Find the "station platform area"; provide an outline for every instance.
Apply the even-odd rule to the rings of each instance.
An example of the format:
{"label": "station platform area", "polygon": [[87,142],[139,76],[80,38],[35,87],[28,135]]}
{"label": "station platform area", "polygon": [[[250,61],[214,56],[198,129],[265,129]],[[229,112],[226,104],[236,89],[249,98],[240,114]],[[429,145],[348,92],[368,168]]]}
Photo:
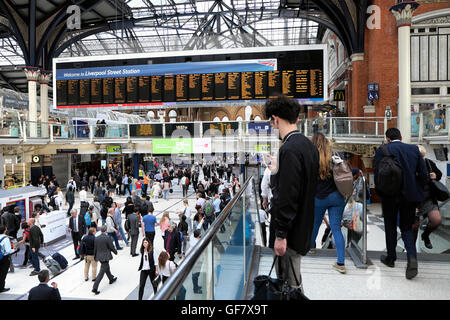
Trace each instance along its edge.
{"label": "station platform area", "polygon": [[[380,205],[376,203],[368,205],[368,254],[369,262],[367,268],[358,268],[347,253],[345,262],[347,273],[342,275],[331,268],[336,259],[336,249],[317,249],[315,254],[309,253],[302,258],[301,269],[305,294],[312,300],[450,300],[450,263],[433,258],[427,257],[426,253],[419,253],[419,275],[413,280],[405,280],[406,256],[400,252],[394,268],[388,268],[380,262],[379,257],[385,250],[384,229]],[[45,256],[58,252],[68,259],[69,265],[62,273],[52,277],[50,282],[56,282],[63,300],[137,300],[138,296],[140,256],[131,258],[130,249],[122,240],[118,241],[122,247],[110,262],[112,274],[118,278],[111,286],[106,278],[100,284],[98,296],[91,292],[93,284],[90,272],[88,281],[84,281],[84,261],[74,260],[75,255],[71,235],[67,231],[66,238],[40,250]],[[24,249],[12,258],[16,270],[7,274],[6,284],[11,290],[0,295],[0,300],[26,300],[30,289],[38,284],[38,278],[29,276],[31,268],[22,269],[18,268],[22,264]],[[241,300],[251,299],[253,295],[252,279],[257,275],[268,275],[272,264],[273,254],[272,250],[262,246],[260,232],[254,232],[256,256],[250,266],[248,286],[241,289]],[[175,183],[169,200],[159,199],[154,204],[156,218],[160,219],[163,212],[168,211],[172,220],[179,223],[177,211],[182,210],[182,192],[180,186]],[[222,258],[227,254],[227,265],[222,264],[224,273],[216,279],[224,279],[227,271],[239,268],[239,262],[233,260],[239,250],[226,248]],[[239,271],[226,277],[228,286],[237,287],[242,286]],[[155,245],[156,254],[160,254],[163,244],[160,228],[156,228]],[[154,296],[150,282],[147,279],[143,300],[151,300]],[[191,209],[195,206],[196,199],[191,187],[188,198]],[[185,300],[203,300],[207,296],[191,294]],[[321,248],[319,243],[326,226],[323,222],[317,238],[317,247]],[[226,238],[231,244],[233,235],[226,233],[218,237],[221,243]],[[123,204],[127,198],[123,196],[118,196],[113,199]],[[143,235],[139,234],[138,252]],[[175,262],[180,265],[184,262],[177,257]],[[74,208],[79,208],[78,195]],[[218,293],[214,300],[222,300]],[[45,269],[44,263],[40,261],[41,269]],[[88,201],[92,201],[92,195],[88,194]],[[189,286],[184,285],[188,291],[193,291]],[[225,293],[223,299],[231,299]],[[398,251],[401,251],[401,239]]]}

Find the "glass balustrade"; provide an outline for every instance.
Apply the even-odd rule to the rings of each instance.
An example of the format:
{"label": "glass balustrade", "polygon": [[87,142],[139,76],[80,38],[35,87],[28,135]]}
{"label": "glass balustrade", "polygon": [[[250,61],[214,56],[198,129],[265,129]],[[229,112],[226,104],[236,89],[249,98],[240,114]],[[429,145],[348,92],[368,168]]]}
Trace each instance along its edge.
{"label": "glass balustrade", "polygon": [[154,299],[205,300],[238,300],[242,299],[247,281],[251,281],[248,277],[251,267],[250,262],[256,239],[256,227],[258,223],[258,209],[253,184],[253,178],[249,178],[243,186],[240,192],[236,195],[203,236],[201,241],[196,245],[179,266],[177,270],[158,292]]}
{"label": "glass balustrade", "polygon": [[21,136],[21,131],[20,124],[18,121],[4,120],[0,120],[0,137],[3,138],[20,138]]}
{"label": "glass balustrade", "polygon": [[448,134],[448,128],[446,128],[446,116],[450,109],[446,110],[447,109],[436,109],[434,110],[430,110],[422,112],[423,122],[423,136],[444,136]]}

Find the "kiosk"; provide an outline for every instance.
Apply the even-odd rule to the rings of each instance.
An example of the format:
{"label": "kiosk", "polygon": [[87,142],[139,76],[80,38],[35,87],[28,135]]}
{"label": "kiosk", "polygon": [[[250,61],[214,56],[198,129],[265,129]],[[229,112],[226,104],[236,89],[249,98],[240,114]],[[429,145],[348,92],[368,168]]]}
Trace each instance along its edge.
{"label": "kiosk", "polygon": [[[0,190],[0,208],[10,207],[12,211],[17,206],[20,208],[21,222],[25,222],[31,218],[32,214],[35,210],[35,206],[42,203],[41,197],[46,195],[47,191],[44,187],[27,186],[6,190]],[[39,222],[42,227],[41,229],[44,236],[44,245],[54,242],[62,238],[65,238],[66,222],[66,211],[55,211],[44,213],[39,216]],[[19,239],[22,235],[22,229],[19,229],[17,236]]]}

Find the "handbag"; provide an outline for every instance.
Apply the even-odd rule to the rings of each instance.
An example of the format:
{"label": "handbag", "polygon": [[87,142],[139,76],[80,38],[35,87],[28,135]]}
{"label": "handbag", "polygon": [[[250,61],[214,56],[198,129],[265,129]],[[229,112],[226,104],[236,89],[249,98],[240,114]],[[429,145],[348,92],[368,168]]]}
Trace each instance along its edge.
{"label": "handbag", "polygon": [[331,166],[333,174],[333,178],[336,186],[340,194],[347,200],[353,193],[353,178],[352,171],[347,162],[341,159],[339,155],[336,152],[331,159]]}
{"label": "handbag", "polygon": [[[259,275],[254,278],[254,297],[250,300],[291,300],[310,301],[303,293],[300,284],[294,271],[294,267],[292,261],[289,257],[282,257],[276,256],[270,270],[269,275]],[[282,272],[287,270],[289,266],[286,267],[286,260],[289,260],[289,264],[293,272],[297,287],[298,288],[293,288],[288,283],[287,272]],[[270,277],[270,276],[277,260],[279,263],[279,267],[281,279],[275,279]]]}
{"label": "handbag", "polygon": [[[439,201],[444,201],[450,198],[450,194],[449,191],[445,185],[438,181],[434,179],[431,179],[430,183],[431,191],[434,197]],[[432,168],[427,158],[426,164],[427,163],[430,172],[432,172]]]}
{"label": "handbag", "polygon": [[161,281],[161,277],[159,274],[153,281],[152,279],[152,283],[153,287],[157,288],[159,284]]}

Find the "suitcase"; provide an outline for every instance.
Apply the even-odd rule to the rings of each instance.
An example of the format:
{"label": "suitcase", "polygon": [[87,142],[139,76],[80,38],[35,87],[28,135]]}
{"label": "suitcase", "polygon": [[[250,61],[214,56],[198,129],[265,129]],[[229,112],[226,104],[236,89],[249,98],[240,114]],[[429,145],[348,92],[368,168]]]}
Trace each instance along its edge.
{"label": "suitcase", "polygon": [[49,256],[44,259],[44,263],[53,275],[58,275],[61,271],[60,264],[51,257]]}
{"label": "suitcase", "polygon": [[63,256],[57,252],[50,256],[60,265],[61,269],[66,269],[68,265],[68,261],[66,260],[64,256]]}

